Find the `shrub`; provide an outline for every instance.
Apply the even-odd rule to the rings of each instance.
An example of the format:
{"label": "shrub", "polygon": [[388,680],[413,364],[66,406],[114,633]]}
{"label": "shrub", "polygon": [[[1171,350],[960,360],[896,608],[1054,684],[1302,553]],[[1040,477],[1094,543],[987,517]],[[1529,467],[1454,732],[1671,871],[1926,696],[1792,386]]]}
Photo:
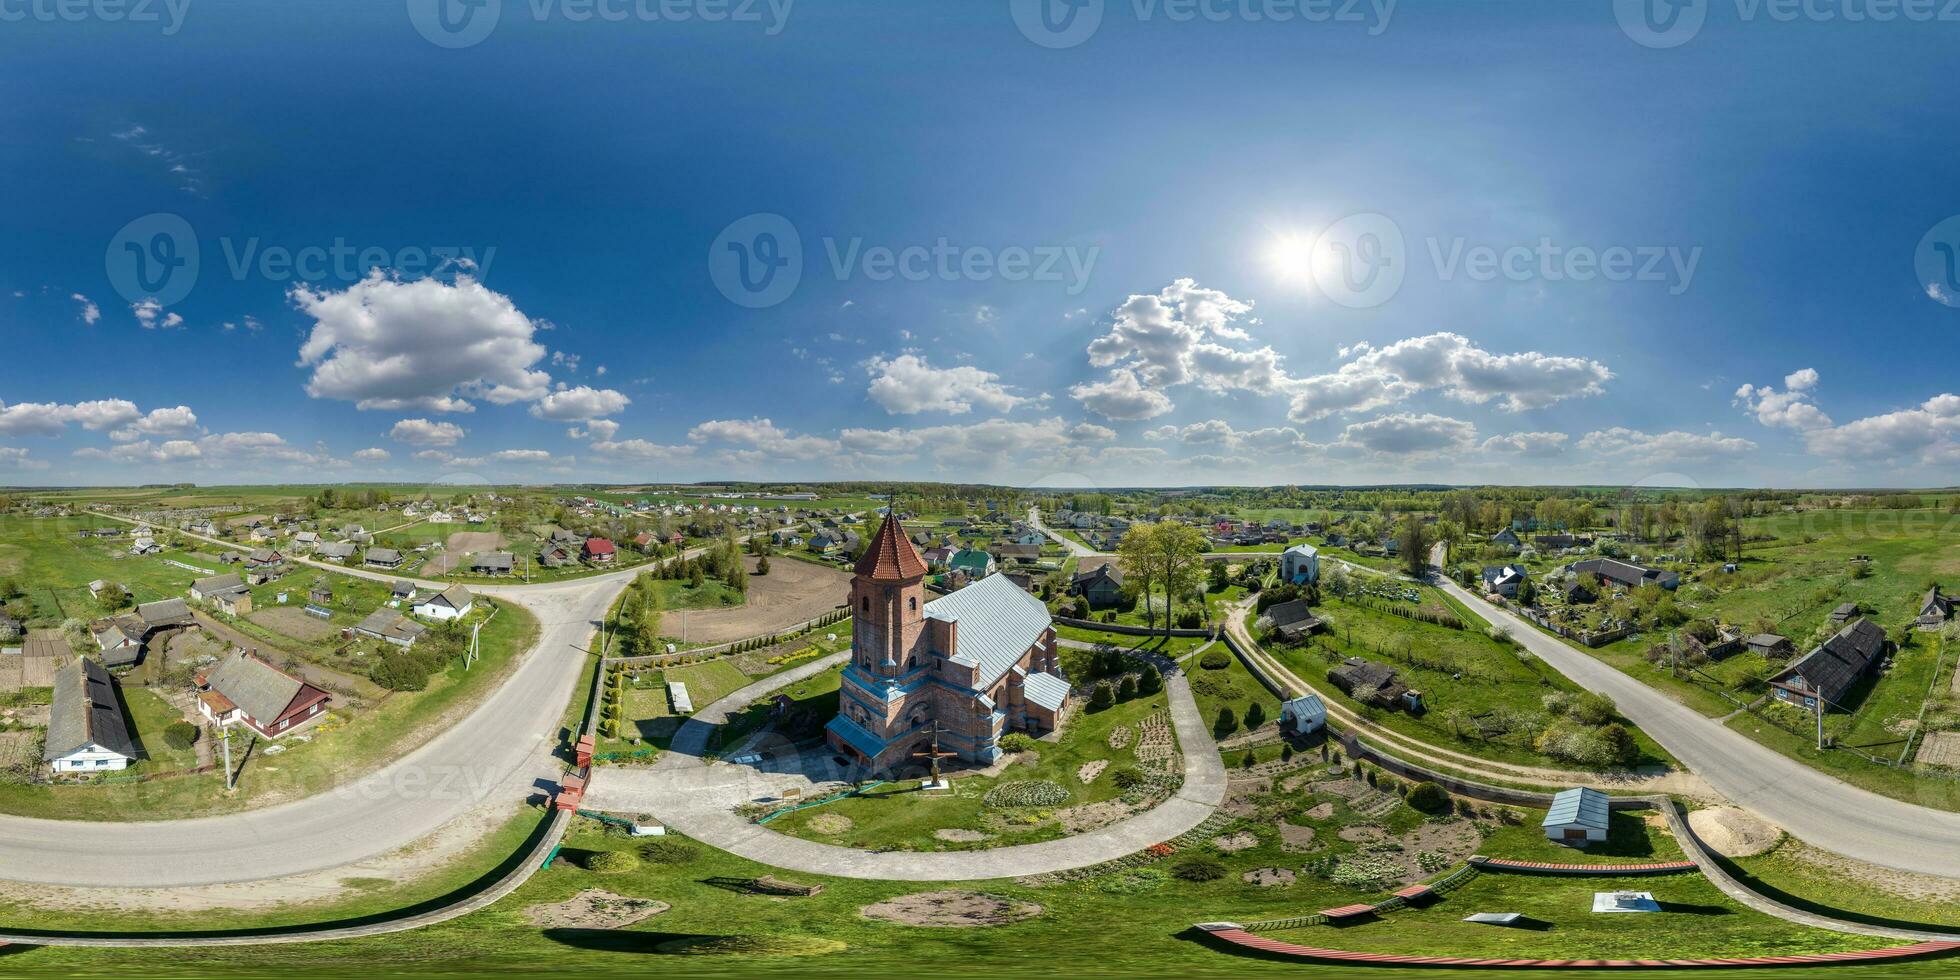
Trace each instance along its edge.
{"label": "shrub", "polygon": [[1194,609],[1188,609],[1178,614],[1177,621],[1177,627],[1183,629],[1195,629],[1200,627],[1203,621],[1200,610]]}
{"label": "shrub", "polygon": [[1422,812],[1434,814],[1445,813],[1450,809],[1450,796],[1435,782],[1425,781],[1417,784],[1408,792],[1407,801],[1410,806]]}
{"label": "shrub", "polygon": [[1238,719],[1232,708],[1228,705],[1220,708],[1214,724],[1214,732],[1221,736],[1230,734],[1238,729]]}
{"label": "shrub", "polygon": [[1247,708],[1244,720],[1245,727],[1249,730],[1255,730],[1261,726],[1266,719],[1265,710],[1261,702],[1254,701]]}
{"label": "shrub", "polygon": [[1153,695],[1163,690],[1163,681],[1161,673],[1154,665],[1146,665],[1138,682],[1137,689],[1139,694],[1145,696]]}
{"label": "shrub", "polygon": [[1107,709],[1113,705],[1114,698],[1108,683],[1098,683],[1093,690],[1089,699],[1087,707],[1089,711],[1094,712]]}
{"label": "shrub", "polygon": [[179,721],[167,726],[164,734],[166,743],[173,749],[182,750],[189,749],[195,743],[201,731],[195,726],[187,722]]}
{"label": "shrub", "polygon": [[1021,732],[1011,732],[1002,736],[998,741],[999,747],[1006,752],[1026,752],[1035,750],[1037,746],[1036,740],[1028,734]]}
{"label": "shrub", "polygon": [[1200,659],[1199,663],[1202,668],[1208,670],[1222,670],[1227,668],[1231,661],[1229,652],[1219,649],[1213,649],[1205,653]]}
{"label": "shrub", "polygon": [[1116,770],[1111,777],[1113,783],[1119,790],[1128,791],[1139,789],[1146,785],[1148,781],[1146,776],[1139,770],[1133,767],[1124,767]]}
{"label": "shrub", "polygon": [[1280,758],[1282,762],[1290,762],[1294,755],[1294,751],[1293,746],[1289,743],[1285,743],[1282,747]]}
{"label": "shrub", "polygon": [[369,669],[370,679],[378,685],[392,691],[419,691],[425,689],[430,673],[420,660],[409,654],[387,653],[379,657]]}
{"label": "shrub", "polygon": [[636,870],[640,865],[640,858],[629,852],[621,851],[602,851],[589,856],[585,862],[586,869],[596,874],[621,874]]}
{"label": "shrub", "polygon": [[692,863],[699,857],[699,849],[682,841],[662,838],[649,841],[639,848],[639,858],[649,863],[661,865],[684,865]]}
{"label": "shrub", "polygon": [[1134,677],[1125,675],[1120,681],[1117,692],[1117,699],[1121,701],[1133,700],[1138,694],[1138,684]]}
{"label": "shrub", "polygon": [[1172,874],[1182,880],[1196,882],[1214,881],[1224,877],[1226,870],[1222,862],[1207,855],[1195,855],[1178,862],[1172,869]]}
{"label": "shrub", "polygon": [[1256,764],[1256,757],[1254,751],[1248,750],[1242,756],[1240,762],[1240,767],[1247,769],[1253,768]]}

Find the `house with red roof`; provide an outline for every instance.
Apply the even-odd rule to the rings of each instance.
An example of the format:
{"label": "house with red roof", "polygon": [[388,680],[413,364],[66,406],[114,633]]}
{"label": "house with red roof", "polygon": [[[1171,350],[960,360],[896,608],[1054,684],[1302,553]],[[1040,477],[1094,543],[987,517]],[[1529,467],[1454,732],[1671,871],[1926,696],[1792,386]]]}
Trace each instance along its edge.
{"label": "house with red roof", "polygon": [[240,723],[263,736],[274,739],[287,735],[322,715],[330,699],[329,692],[275,667],[251,653],[240,651],[197,679],[200,714],[222,727]]}
{"label": "house with red roof", "polygon": [[582,555],[584,560],[596,564],[607,564],[616,561],[616,546],[608,539],[595,537],[587,540],[584,545]]}

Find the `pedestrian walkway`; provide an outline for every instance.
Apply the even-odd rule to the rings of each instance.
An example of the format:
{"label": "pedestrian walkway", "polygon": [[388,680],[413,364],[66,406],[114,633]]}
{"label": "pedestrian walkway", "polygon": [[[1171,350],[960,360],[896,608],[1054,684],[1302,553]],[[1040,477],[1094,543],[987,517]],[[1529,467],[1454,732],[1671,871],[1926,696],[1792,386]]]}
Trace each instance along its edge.
{"label": "pedestrian walkway", "polygon": [[812,842],[776,833],[734,812],[737,806],[758,799],[779,799],[791,788],[803,795],[837,775],[827,752],[775,751],[743,764],[706,760],[703,755],[713,729],[759,698],[841,664],[848,654],[839,654],[754,683],[702,710],[682,726],[657,765],[644,770],[600,769],[595,772],[585,800],[594,808],[626,812],[648,812],[679,833],[745,858],[790,871],[862,879],[921,881],[959,881],[1046,874],[1102,863],[1178,837],[1201,824],[1224,802],[1226,772],[1182,671],[1162,662],[1171,714],[1184,762],[1184,783],[1175,795],[1153,809],[1097,831],[1052,841],[982,850],[926,853],[868,851]]}

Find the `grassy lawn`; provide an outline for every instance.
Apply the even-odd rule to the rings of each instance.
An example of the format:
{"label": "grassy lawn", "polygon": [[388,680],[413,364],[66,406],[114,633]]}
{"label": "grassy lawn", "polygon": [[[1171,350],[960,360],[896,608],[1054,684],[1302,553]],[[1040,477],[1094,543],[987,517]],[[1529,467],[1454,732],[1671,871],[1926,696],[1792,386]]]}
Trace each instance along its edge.
{"label": "grassy lawn", "polygon": [[154,692],[140,687],[123,687],[121,693],[131,737],[139,746],[141,759],[130,769],[134,772],[165,772],[196,767],[196,748],[177,749],[170,746],[163,735],[167,727],[182,720],[182,714]]}
{"label": "grassy lawn", "polygon": [[1960,907],[1949,892],[1944,899],[1914,892],[1915,883],[1899,882],[1897,889],[1883,886],[1900,878],[1888,869],[1865,866],[1849,874],[1844,859],[1809,848],[1786,836],[1776,847],[1757,856],[1724,860],[1727,867],[1750,887],[1793,906],[1866,923],[1899,927],[1960,927]]}
{"label": "grassy lawn", "polygon": [[[1269,933],[1273,938],[1345,949],[1376,950],[1415,955],[1536,958],[1672,958],[1777,955],[1846,951],[1888,945],[1883,939],[1801,929],[1738,905],[1702,876],[1689,874],[1652,878],[1562,878],[1487,874],[1478,877],[1428,908],[1398,910],[1371,921],[1343,927],[1320,926]],[[1622,890],[1649,891],[1662,909],[1652,914],[1595,914],[1591,910],[1594,893]],[[1531,924],[1518,927],[1496,927],[1460,921],[1467,914],[1482,911],[1521,912]]]}
{"label": "grassy lawn", "polygon": [[[770,828],[809,839],[855,847],[941,850],[1035,842],[1068,835],[1060,811],[1124,797],[1116,773],[1139,766],[1140,721],[1168,710],[1167,696],[1161,692],[1095,712],[1083,710],[1067,721],[1057,742],[1043,741],[995,778],[978,775],[955,777],[951,792],[922,794],[915,791],[916,781],[896,783],[863,796],[805,810],[771,822]],[[1067,797],[1049,805],[1013,807],[987,804],[984,797],[999,785],[1027,781],[1047,783],[1064,791]],[[954,842],[934,836],[941,828],[975,831],[989,836],[985,842]],[[1083,765],[1101,759],[1107,767],[1086,784],[1080,777]],[[1112,732],[1124,730],[1115,740],[1123,747],[1112,748]]]}
{"label": "grassy lawn", "polygon": [[[1302,870],[1311,861],[1365,854],[1369,845],[1341,838],[1340,830],[1369,825],[1396,837],[1472,826],[1483,838],[1475,849],[1497,857],[1535,858],[1534,826],[1503,822],[1495,815],[1432,822],[1400,806],[1378,818],[1361,817],[1336,800],[1324,818],[1303,815],[1315,797],[1280,790],[1253,797],[1251,814],[1227,831],[1253,833],[1257,845],[1228,854],[1208,845],[1156,864],[1038,887],[1011,879],[945,883],[865,881],[786,873],[675,837],[667,838],[671,863],[644,861],[627,873],[601,875],[583,867],[599,851],[637,851],[641,843],[578,820],[556,863],[492,908],[410,934],[314,945],[131,950],[38,947],[6,957],[9,973],[208,975],[212,973],[312,975],[578,971],[621,975],[859,977],[869,974],[912,975],[928,960],[936,976],[996,976],[1043,968],[1065,975],[1244,978],[1318,976],[1362,978],[1412,975],[1371,967],[1343,969],[1233,955],[1198,942],[1188,930],[1194,921],[1273,919],[1383,896],[1381,887],[1342,885]],[[1318,927],[1285,935],[1296,942],[1391,952],[1471,953],[1476,950],[1573,958],[1635,955],[1679,956],[1863,948],[1891,942],[1806,929],[1733,905],[1697,876],[1568,880],[1485,874],[1427,911],[1394,912],[1376,922],[1351,928]],[[974,891],[1040,907],[1039,914],[1010,925],[963,929],[918,928],[866,918],[862,907],[896,897],[948,889]],[[532,907],[563,901],[590,888],[669,903],[671,910],[622,930],[540,929],[528,919]],[[658,949],[670,940],[724,936],[816,938],[838,944],[819,956],[673,956]],[[1623,886],[1654,892],[1670,911],[1645,917],[1590,914],[1591,893]],[[826,888],[817,897],[789,899],[749,895],[729,885],[771,873]],[[1543,931],[1473,928],[1457,920],[1472,911],[1519,911],[1551,923]],[[1193,853],[1211,855],[1223,872],[1210,881],[1188,881],[1169,873]],[[1948,977],[1953,960],[1885,966],[1884,976]],[[1317,830],[1306,850],[1286,850],[1273,828],[1279,819]],[[1291,885],[1261,888],[1243,877],[1262,867],[1299,871]],[[24,908],[22,925],[71,926],[76,921]],[[1446,971],[1422,971],[1424,976],[1470,976]],[[1031,954],[1056,961],[1031,965]]]}
{"label": "grassy lawn", "polygon": [[[459,661],[430,677],[427,687],[420,692],[398,692],[361,709],[335,705],[329,718],[307,730],[308,740],[282,739],[285,751],[275,756],[255,753],[244,766],[234,793],[225,794],[220,772],[134,784],[39,786],[0,782],[0,812],[26,816],[111,821],[160,820],[247,810],[322,792],[394,760],[438,730],[461,718],[502,683],[520,653],[534,644],[539,626],[522,608],[505,607],[482,629],[483,657],[467,671]],[[241,757],[245,737],[233,734],[233,757]]]}
{"label": "grassy lawn", "polygon": [[[842,666],[811,676],[777,691],[790,699],[791,705],[782,722],[777,727],[775,732],[793,743],[821,737],[823,726],[837,713]],[[743,712],[733,715],[716,733],[709,744],[719,750],[732,749],[771,721],[773,695],[750,704]],[[788,669],[798,664],[790,664],[782,669]]]}
{"label": "grassy lawn", "polygon": [[[1188,679],[1202,718],[1211,726],[1215,737],[1223,738],[1242,731],[1250,706],[1259,703],[1267,721],[1278,721],[1280,702],[1224,644],[1220,643],[1200,657],[1185,662]],[[1228,731],[1217,725],[1221,710],[1230,708],[1235,724]],[[1224,667],[1207,666],[1206,661],[1216,665],[1222,658]]]}
{"label": "grassy lawn", "polygon": [[683,683],[696,710],[702,709],[752,682],[752,678],[728,660],[712,660],[701,663],[658,670],[647,669],[628,674],[620,739],[600,738],[596,746],[598,753],[629,752],[646,745],[664,748],[685,717],[673,711],[667,688],[668,683]]}
{"label": "grassy lawn", "polygon": [[[1301,645],[1267,645],[1266,649],[1317,690],[1388,729],[1426,742],[1503,761],[1539,765],[1557,762],[1536,751],[1533,742],[1551,721],[1545,702],[1546,695],[1577,693],[1578,686],[1513,646],[1490,638],[1483,623],[1432,589],[1423,588],[1420,603],[1396,603],[1375,599],[1352,601],[1329,597],[1318,611],[1332,627]],[[1427,710],[1419,715],[1367,705],[1345,695],[1328,680],[1327,671],[1352,656],[1394,666],[1402,682],[1422,693]],[[1454,613],[1466,628],[1454,629],[1387,611],[1392,608],[1413,611],[1419,608]],[[1644,734],[1635,732],[1643,756],[1639,764],[1667,764],[1667,755]]]}

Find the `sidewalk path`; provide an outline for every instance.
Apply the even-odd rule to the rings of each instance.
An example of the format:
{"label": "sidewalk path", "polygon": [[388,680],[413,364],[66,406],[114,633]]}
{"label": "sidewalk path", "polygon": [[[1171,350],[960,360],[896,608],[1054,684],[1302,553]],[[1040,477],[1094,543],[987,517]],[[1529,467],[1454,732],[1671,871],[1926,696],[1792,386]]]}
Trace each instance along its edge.
{"label": "sidewalk path", "polygon": [[621,812],[650,812],[673,829],[718,848],[767,865],[805,873],[864,879],[923,881],[974,880],[1042,874],[1102,863],[1174,838],[1198,826],[1224,802],[1226,771],[1181,670],[1162,660],[1173,723],[1185,766],[1183,786],[1173,797],[1149,811],[1097,831],[1051,841],[984,850],[922,853],[868,851],[812,842],[777,833],[737,815],[732,808],[749,800],[780,796],[782,789],[811,787],[810,767],[827,777],[828,752],[801,754],[790,751],[773,754],[754,764],[706,763],[701,757],[712,729],[758,698],[842,663],[849,654],[840,654],[752,684],[697,713],[678,732],[660,764],[644,770],[597,769],[586,798],[593,807]]}

